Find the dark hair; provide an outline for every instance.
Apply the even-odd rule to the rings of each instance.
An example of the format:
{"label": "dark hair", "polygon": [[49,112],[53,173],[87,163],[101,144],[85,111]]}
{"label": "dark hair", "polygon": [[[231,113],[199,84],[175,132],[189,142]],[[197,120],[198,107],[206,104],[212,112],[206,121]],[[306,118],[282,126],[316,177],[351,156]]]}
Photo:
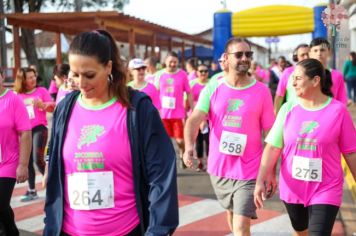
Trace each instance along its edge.
{"label": "dark hair", "polygon": [[166,58],[170,57],[168,56],[174,57],[178,59],[178,54],[176,52],[172,51],[170,52],[168,52]]}
{"label": "dark hair", "polygon": [[301,66],[305,71],[304,73],[310,78],[312,79],[316,76],[320,76],[320,82],[321,92],[325,95],[332,97],[333,95],[331,91],[332,84],[332,80],[330,71],[324,68],[322,64],[316,59],[309,58],[304,60],[297,63],[297,66]]}
{"label": "dark hair", "polygon": [[26,73],[31,72],[33,72],[36,76],[36,72],[35,69],[29,67],[25,67],[17,70],[14,86],[14,91],[18,93],[24,93],[28,92],[26,88],[25,82],[26,80]]}
{"label": "dark hair", "polygon": [[328,49],[330,49],[330,44],[327,39],[323,38],[314,38],[311,42],[309,46],[311,48],[315,46],[318,46],[323,44],[327,45]]}
{"label": "dark hair", "polygon": [[195,70],[197,69],[198,61],[198,59],[193,57],[194,58],[190,58],[185,62],[188,64]]}
{"label": "dark hair", "polygon": [[356,66],[356,53],[354,52],[350,52],[350,57],[351,55],[352,60],[351,60],[353,65]]}
{"label": "dark hair", "polygon": [[109,92],[114,95],[123,106],[128,107],[130,103],[129,100],[128,89],[126,83],[127,78],[126,71],[122,62],[120,58],[119,51],[113,38],[110,33],[104,30],[94,30],[96,31],[85,32],[78,35],[74,38],[70,45],[69,54],[74,54],[92,57],[96,57],[99,63],[105,66],[111,59],[112,63],[112,79],[109,84]]}
{"label": "dark hair", "polygon": [[67,64],[60,64],[56,65],[53,69],[53,77],[56,76],[60,78],[63,78],[61,77],[66,76],[67,78],[70,68],[71,67]]}
{"label": "dark hair", "polygon": [[158,62],[157,58],[153,57],[149,57],[145,59],[145,60],[149,61],[147,62],[154,67],[156,67],[156,66]]}
{"label": "dark hair", "polygon": [[286,62],[287,61],[285,57],[283,56],[279,56],[278,59],[279,60],[285,61]]}
{"label": "dark hair", "polygon": [[228,52],[229,47],[234,44],[240,43],[244,43],[248,44],[248,45],[251,49],[251,46],[249,42],[243,38],[235,37],[231,38],[230,38],[225,45],[225,50],[224,48],[225,52],[224,50],[225,53]]}
{"label": "dark hair", "polygon": [[304,43],[305,44],[300,44],[295,48],[293,52],[292,59],[294,62],[298,62],[298,51],[300,48],[304,48],[309,47],[309,45]]}

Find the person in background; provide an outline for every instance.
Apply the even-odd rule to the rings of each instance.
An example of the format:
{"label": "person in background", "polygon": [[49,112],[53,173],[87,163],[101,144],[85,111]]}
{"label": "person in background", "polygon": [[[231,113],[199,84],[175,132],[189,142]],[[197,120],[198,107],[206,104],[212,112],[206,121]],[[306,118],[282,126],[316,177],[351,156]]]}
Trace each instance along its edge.
{"label": "person in background", "polygon": [[[209,129],[208,124],[206,120],[204,120],[199,126],[198,137],[197,135],[195,146],[196,151],[197,155],[197,162],[198,160],[196,171],[201,172],[199,171],[204,171],[203,156],[204,158],[204,150],[206,155],[208,158],[209,142]],[[198,102],[199,96],[201,92],[206,85],[209,81],[208,76],[208,68],[205,64],[200,64],[197,68],[197,75],[198,77],[194,80],[190,81],[190,86],[191,88],[194,105]],[[205,145],[205,149],[204,149],[204,145]]]}
{"label": "person in background", "polygon": [[221,56],[218,61],[219,63],[219,67],[220,65],[221,71],[217,73],[215,73],[212,77],[208,77],[210,78],[210,81],[220,80],[221,79],[225,77],[223,76],[226,76],[228,72],[228,66],[226,62],[226,60],[224,56],[224,53],[222,53]]}
{"label": "person in background", "polygon": [[355,52],[351,52],[349,56],[349,60],[346,61],[343,66],[343,73],[346,83],[347,86],[348,102],[347,104],[350,105],[354,103],[356,103],[356,54]]}
{"label": "person in background", "polygon": [[14,213],[10,205],[10,202],[14,187],[16,182],[21,183],[25,182],[28,178],[28,165],[31,149],[31,124],[25,107],[21,99],[8,89],[3,87],[3,72],[0,67],[0,115],[1,119],[0,126],[0,223],[3,227],[5,235],[18,236],[19,232],[15,224]]}
{"label": "person in background", "polygon": [[[279,81],[278,84],[274,101],[274,106],[275,114],[277,114],[280,108],[284,102],[292,101],[296,101],[297,99],[293,85],[293,80],[292,76],[295,68],[295,66],[291,66],[291,67],[286,68],[283,72]],[[293,58],[292,58],[294,62],[298,62],[303,60],[309,58],[309,53],[310,49],[308,44],[301,44],[296,47],[296,48],[293,53]]]}
{"label": "person in background", "polygon": [[328,65],[328,60],[331,53],[330,46],[330,44],[326,39],[322,38],[314,38],[311,42],[309,46],[310,48],[309,57],[312,58],[319,60],[323,65],[326,70],[326,80],[331,80],[332,85],[331,89],[333,96],[335,99],[340,101],[346,105],[347,105],[347,97],[345,85],[343,76],[341,72],[337,70],[329,68]]}
{"label": "person in background", "polygon": [[68,75],[70,68],[68,64],[58,64],[60,65],[56,65],[53,70],[53,77],[56,84],[57,89],[58,87],[58,92],[56,98],[56,104],[58,104],[65,96],[67,94],[72,91],[72,89],[69,84],[68,81]]}
{"label": "person in background", "polygon": [[256,61],[252,61],[251,64],[251,66],[249,72],[253,78],[254,77],[257,81],[262,82],[263,82],[264,79],[263,78],[260,72],[261,72],[261,69],[259,65]]}
{"label": "person in background", "polygon": [[74,37],[70,45],[68,58],[73,78],[79,89],[67,95],[58,105],[54,112],[48,159],[48,177],[45,208],[45,226],[43,235],[48,236],[89,235],[123,235],[132,236],[155,235],[172,235],[178,225],[178,206],[176,176],[175,154],[173,146],[163,127],[159,114],[152,104],[148,96],[127,86],[126,69],[120,60],[117,46],[112,36],[105,30],[97,30],[89,32],[84,32]]}
{"label": "person in background", "polygon": [[146,73],[145,80],[150,83],[154,84],[154,80],[156,75],[157,69],[157,59],[153,57],[149,57],[145,59],[144,62],[145,63],[147,67],[146,68]]}
{"label": "person in background", "polygon": [[160,99],[159,97],[159,93],[155,86],[151,83],[145,81],[145,77],[146,65],[144,61],[139,58],[135,58],[131,60],[130,61],[128,65],[129,72],[132,76],[133,80],[128,83],[128,86],[145,93],[150,97],[154,106],[159,110],[161,107]]}
{"label": "person in background", "polygon": [[210,65],[209,73],[208,77],[211,78],[216,74],[222,71],[223,69],[220,67],[219,69],[219,65],[220,61],[219,63],[220,58],[219,60],[215,61],[217,60],[213,60]]}
{"label": "person in background", "polygon": [[286,59],[284,56],[280,56],[277,61],[277,62],[278,63],[271,67],[270,72],[270,74],[269,87],[271,91],[272,97],[274,99],[277,87],[282,74],[286,67]]}
{"label": "person in background", "polygon": [[254,193],[254,200],[257,207],[262,208],[264,200],[273,194],[265,187],[265,183],[271,175],[275,177],[274,171],[279,157],[281,157],[279,184],[280,197],[286,208],[296,235],[300,236],[309,235],[327,236],[331,234],[335,219],[342,201],[344,175],[341,164],[341,153],[349,167],[354,179],[356,180],[356,131],[351,117],[345,105],[332,97],[331,86],[331,81],[326,79],[326,74],[323,66],[318,60],[309,58],[298,62],[293,75],[293,83],[298,99],[297,103],[288,102],[283,105],[278,114],[276,121],[267,137],[259,172]]}
{"label": "person in background", "polygon": [[34,163],[43,176],[44,172],[45,164],[44,153],[47,141],[47,134],[48,136],[46,112],[53,112],[55,104],[47,91],[44,87],[37,87],[37,77],[34,69],[28,68],[20,68],[17,72],[14,86],[14,90],[24,103],[26,107],[31,124],[32,134],[32,149],[29,161],[28,168],[29,177],[28,182],[29,187],[25,194],[20,198],[23,202],[39,199],[35,187],[35,181],[36,175]]}
{"label": "person in background", "polygon": [[186,61],[185,66],[185,68],[188,74],[188,79],[189,81],[193,80],[197,78],[197,65],[198,63],[197,58],[190,58]]}

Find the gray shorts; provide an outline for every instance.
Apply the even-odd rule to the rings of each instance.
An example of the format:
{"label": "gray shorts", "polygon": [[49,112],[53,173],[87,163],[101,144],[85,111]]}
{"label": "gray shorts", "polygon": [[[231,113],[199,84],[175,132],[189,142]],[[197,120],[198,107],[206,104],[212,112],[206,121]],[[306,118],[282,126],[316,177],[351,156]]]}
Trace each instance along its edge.
{"label": "gray shorts", "polygon": [[257,219],[256,208],[254,201],[254,195],[253,195],[256,182],[255,180],[237,180],[220,177],[210,175],[211,182],[218,200],[221,206],[226,209],[232,211],[234,214],[249,217],[253,219]]}

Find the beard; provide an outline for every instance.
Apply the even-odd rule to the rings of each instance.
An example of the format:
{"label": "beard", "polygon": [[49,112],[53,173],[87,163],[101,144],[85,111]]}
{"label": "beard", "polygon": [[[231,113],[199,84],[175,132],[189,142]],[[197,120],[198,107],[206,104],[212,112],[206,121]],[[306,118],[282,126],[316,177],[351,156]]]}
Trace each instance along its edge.
{"label": "beard", "polygon": [[250,63],[242,62],[241,63],[237,63],[236,68],[235,66],[235,71],[239,74],[243,74],[241,75],[247,74],[248,70],[249,72],[250,67]]}

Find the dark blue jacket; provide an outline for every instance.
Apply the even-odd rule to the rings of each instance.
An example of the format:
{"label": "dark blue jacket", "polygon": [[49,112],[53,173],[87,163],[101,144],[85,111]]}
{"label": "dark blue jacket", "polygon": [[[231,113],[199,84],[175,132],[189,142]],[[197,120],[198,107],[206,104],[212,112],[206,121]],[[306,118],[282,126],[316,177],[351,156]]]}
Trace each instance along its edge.
{"label": "dark blue jacket", "polygon": [[[158,113],[152,104],[148,96],[143,93],[129,89],[131,106],[128,110],[127,120],[127,124],[132,156],[133,165],[134,187],[136,195],[136,204],[141,226],[142,235],[152,236],[155,235],[169,235],[173,233],[178,224],[178,205],[176,175],[175,152],[170,139],[165,131]],[[44,235],[53,236],[60,235],[63,221],[64,189],[64,168],[62,154],[62,149],[67,130],[67,127],[71,112],[80,92],[72,92],[66,96],[64,100],[58,104],[53,117],[52,130],[49,148],[49,169],[46,195],[45,212],[46,213]],[[108,119],[115,119],[115,117],[108,117]],[[117,142],[121,142],[118,138]]]}

